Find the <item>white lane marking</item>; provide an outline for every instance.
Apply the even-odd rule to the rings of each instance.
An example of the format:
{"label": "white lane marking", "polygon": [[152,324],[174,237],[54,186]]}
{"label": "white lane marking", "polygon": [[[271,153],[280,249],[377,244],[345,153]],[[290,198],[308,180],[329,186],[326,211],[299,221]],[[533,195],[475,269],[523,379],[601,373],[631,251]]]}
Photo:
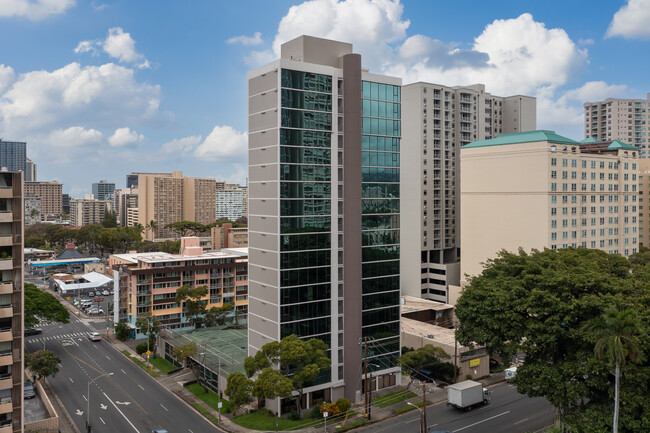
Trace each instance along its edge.
{"label": "white lane marking", "polygon": [[103,394],[115,408],[123,417],[135,431],[136,433],[140,433],[139,431],[124,414],[117,406],[106,394],[107,393],[103,393]]}
{"label": "white lane marking", "polygon": [[190,429],[187,430],[191,433],[192,433],[194,432]]}
{"label": "white lane marking", "polygon": [[167,411],[169,410],[161,403],[160,406]]}
{"label": "white lane marking", "polygon": [[501,416],[510,413],[510,411],[507,411],[502,413],[483,420],[455,430],[452,432],[455,433],[461,431],[479,424],[483,423]]}
{"label": "white lane marking", "polygon": [[122,368],[121,371],[125,374],[127,374]]}
{"label": "white lane marking", "polygon": [[75,414],[80,416],[83,415],[84,412],[79,409],[78,408]]}
{"label": "white lane marking", "polygon": [[73,383],[75,382],[73,380],[70,376],[69,380]]}
{"label": "white lane marking", "polygon": [[138,383],[138,385],[144,392],[144,388],[140,385]]}
{"label": "white lane marking", "polygon": [[106,355],[106,357],[109,361],[110,359],[110,357]]}
{"label": "white lane marking", "polygon": [[104,425],[106,424],[102,418],[100,416],[99,418]]}
{"label": "white lane marking", "polygon": [[85,399],[84,400],[88,401],[87,400],[87,397],[84,395],[81,396]]}
{"label": "white lane marking", "polygon": [[419,421],[419,417],[418,419],[414,419],[409,421],[404,422],[407,424],[412,422]]}
{"label": "white lane marking", "polygon": [[513,425],[516,425],[524,422],[529,420],[529,418],[526,418],[524,419],[514,423]]}

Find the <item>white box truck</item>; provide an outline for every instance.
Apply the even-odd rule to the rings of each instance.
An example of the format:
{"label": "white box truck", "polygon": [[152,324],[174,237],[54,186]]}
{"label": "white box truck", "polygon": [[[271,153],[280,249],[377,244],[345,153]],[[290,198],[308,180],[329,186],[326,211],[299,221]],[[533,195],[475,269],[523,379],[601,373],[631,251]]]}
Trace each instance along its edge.
{"label": "white box truck", "polygon": [[450,385],[447,387],[448,395],[447,405],[453,406],[459,409],[464,409],[471,410],[474,405],[483,404],[487,404],[489,400],[489,391],[483,387],[481,383],[469,380]]}

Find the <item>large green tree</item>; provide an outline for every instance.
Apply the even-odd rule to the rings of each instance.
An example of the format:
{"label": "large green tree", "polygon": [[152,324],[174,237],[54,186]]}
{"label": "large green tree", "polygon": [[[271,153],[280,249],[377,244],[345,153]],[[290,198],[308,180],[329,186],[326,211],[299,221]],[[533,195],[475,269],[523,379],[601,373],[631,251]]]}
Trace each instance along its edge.
{"label": "large green tree", "polygon": [[404,372],[409,374],[422,369],[427,369],[433,371],[434,377],[448,382],[454,378],[455,374],[454,369],[454,365],[448,362],[442,361],[452,357],[441,348],[429,344],[414,350],[409,351],[405,353],[398,358],[398,362]]}
{"label": "large green tree", "polygon": [[629,362],[639,362],[644,358],[641,349],[640,338],[643,333],[633,310],[620,311],[615,307],[610,307],[605,313],[588,324],[588,330],[595,341],[595,352],[598,358],[605,360],[615,368],[615,397],[613,421],[613,433],[618,433],[619,405],[620,371],[622,366]]}
{"label": "large green tree", "polygon": [[26,283],[24,286],[24,319],[25,327],[33,326],[39,323],[41,319],[45,319],[65,323],[69,323],[69,312],[60,302],[56,297],[39,289],[34,284]]}
{"label": "large green tree", "polygon": [[[458,342],[467,345],[485,345],[491,354],[501,356],[506,362],[517,353],[524,353],[527,361],[519,368],[515,381],[519,391],[530,396],[543,396],[555,406],[562,421],[573,431],[605,432],[611,430],[611,392],[614,388],[610,367],[594,355],[594,342],[586,329],[586,324],[598,317],[611,306],[635,310],[646,330],[649,322],[648,311],[650,304],[650,272],[645,266],[631,270],[629,261],[622,257],[597,250],[569,248],[557,251],[550,250],[512,253],[501,251],[495,259],[488,260],[482,273],[470,279],[457,303],[456,312],[461,324],[457,332]],[[650,372],[646,365],[627,367],[627,375],[621,390],[621,432],[650,431],[650,405],[647,398],[650,393]],[[649,344],[646,338],[641,342],[642,350],[647,350]]]}
{"label": "large green tree", "polygon": [[54,352],[47,350],[39,350],[33,353],[25,352],[25,362],[32,372],[36,375],[38,379],[50,376],[54,377],[59,372],[59,364],[61,363],[61,359],[54,354]]}
{"label": "large green tree", "polygon": [[227,386],[224,393],[235,406],[235,414],[240,406],[251,401],[251,395],[253,387],[253,381],[240,372],[234,372],[227,377]]}
{"label": "large green tree", "polygon": [[190,236],[194,236],[201,233],[206,232],[209,228],[205,225],[197,222],[189,221],[179,221],[172,223],[168,224],[164,227],[174,230],[180,237]]}
{"label": "large green tree", "polygon": [[304,388],[314,383],[320,372],[330,366],[330,361],[327,355],[327,344],[321,340],[317,339],[302,340],[295,335],[285,336],[280,342],[275,341],[266,344],[253,356],[245,358],[244,367],[249,378],[254,376],[258,372],[262,372],[269,367],[278,371],[291,381],[293,388],[296,392],[295,399],[296,405],[299,411],[301,410],[301,401]]}
{"label": "large green tree", "polygon": [[200,328],[204,325],[207,300],[202,299],[208,294],[207,286],[202,286],[192,287],[187,283],[176,290],[176,302],[184,307],[184,310],[190,324],[196,328]]}

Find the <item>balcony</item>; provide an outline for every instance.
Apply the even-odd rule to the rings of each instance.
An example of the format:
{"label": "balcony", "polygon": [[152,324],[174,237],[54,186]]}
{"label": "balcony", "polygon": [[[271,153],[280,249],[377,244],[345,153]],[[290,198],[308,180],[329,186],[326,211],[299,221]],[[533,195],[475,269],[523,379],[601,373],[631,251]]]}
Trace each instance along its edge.
{"label": "balcony", "polygon": [[[12,424],[10,420],[6,420],[8,421],[4,421],[0,422],[0,433],[12,433],[13,431]],[[11,412],[9,411],[10,412],[5,412],[7,413]],[[10,406],[12,405],[10,404],[9,404]]]}
{"label": "balcony", "polygon": [[11,389],[13,385],[12,382],[12,374],[10,373],[6,373],[1,375],[0,376],[0,390],[2,390]]}
{"label": "balcony", "polygon": [[0,198],[13,198],[13,188],[10,186],[3,186],[5,187],[0,187]]}
{"label": "balcony", "polygon": [[[5,397],[0,399],[0,414],[4,414],[13,412],[12,411],[12,401],[11,397]],[[8,421],[4,421],[0,426],[0,432],[3,432],[2,427],[4,423],[8,422],[10,427],[12,422]]]}
{"label": "balcony", "polygon": [[13,285],[11,281],[0,281],[0,294],[12,294],[13,290]]}
{"label": "balcony", "polygon": [[12,353],[11,349],[7,349],[3,350],[0,350],[0,366],[5,366],[12,365],[13,361]]}
{"label": "balcony", "polygon": [[12,211],[8,210],[9,211],[5,210],[6,211],[0,211],[0,223],[9,223],[13,222],[13,215]]}
{"label": "balcony", "polygon": [[0,318],[9,318],[13,316],[13,311],[12,304],[10,303],[8,304],[0,304]]}
{"label": "balcony", "polygon": [[11,257],[7,257],[9,258],[0,258],[0,270],[11,270],[13,267],[13,261]]}
{"label": "balcony", "polygon": [[3,327],[5,328],[0,328],[0,342],[8,342],[13,340],[12,328],[10,327]]}

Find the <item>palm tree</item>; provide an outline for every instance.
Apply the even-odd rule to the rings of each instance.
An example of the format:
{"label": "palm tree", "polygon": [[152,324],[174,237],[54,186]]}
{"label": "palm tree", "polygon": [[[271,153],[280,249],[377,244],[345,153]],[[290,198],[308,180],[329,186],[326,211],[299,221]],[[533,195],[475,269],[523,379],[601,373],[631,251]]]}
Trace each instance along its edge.
{"label": "palm tree", "polygon": [[643,333],[634,312],[630,310],[619,311],[616,307],[610,307],[601,316],[596,318],[588,325],[588,329],[595,343],[594,351],[597,357],[604,360],[615,366],[615,403],[613,421],[613,433],[618,433],[620,373],[620,368],[628,362],[640,362],[643,357],[640,340]]}
{"label": "palm tree", "polygon": [[158,227],[157,222],[156,224],[155,220],[151,220],[146,226],[147,230],[151,230],[152,234],[152,241],[155,240],[155,232],[157,231]]}

